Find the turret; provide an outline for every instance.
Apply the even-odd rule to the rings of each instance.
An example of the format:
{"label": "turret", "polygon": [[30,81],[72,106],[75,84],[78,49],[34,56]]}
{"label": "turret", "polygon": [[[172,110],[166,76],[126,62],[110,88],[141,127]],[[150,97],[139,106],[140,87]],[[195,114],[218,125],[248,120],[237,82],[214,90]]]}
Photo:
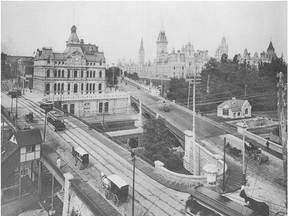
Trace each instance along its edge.
{"label": "turret", "polygon": [[168,43],[165,32],[164,30],[161,30],[159,34],[156,42],[157,46],[157,58],[160,58],[162,54],[163,55],[167,53],[167,47]]}
{"label": "turret", "polygon": [[140,65],[144,65],[145,59],[145,54],[143,44],[143,39],[142,37],[140,47],[138,55],[138,64]]}

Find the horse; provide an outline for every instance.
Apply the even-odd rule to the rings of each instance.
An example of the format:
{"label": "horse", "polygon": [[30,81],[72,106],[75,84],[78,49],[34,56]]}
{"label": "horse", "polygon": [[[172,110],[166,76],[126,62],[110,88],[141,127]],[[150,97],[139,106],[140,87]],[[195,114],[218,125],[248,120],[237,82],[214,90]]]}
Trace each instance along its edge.
{"label": "horse", "polygon": [[105,188],[108,189],[110,184],[110,181],[109,180],[104,173],[104,172],[101,171],[100,177],[101,175],[101,180]]}
{"label": "horse", "polygon": [[269,216],[269,206],[264,202],[260,202],[253,199],[247,196],[244,189],[244,186],[242,186],[241,191],[239,195],[240,197],[244,198],[245,202],[245,203],[249,204],[246,206],[248,207],[262,216]]}

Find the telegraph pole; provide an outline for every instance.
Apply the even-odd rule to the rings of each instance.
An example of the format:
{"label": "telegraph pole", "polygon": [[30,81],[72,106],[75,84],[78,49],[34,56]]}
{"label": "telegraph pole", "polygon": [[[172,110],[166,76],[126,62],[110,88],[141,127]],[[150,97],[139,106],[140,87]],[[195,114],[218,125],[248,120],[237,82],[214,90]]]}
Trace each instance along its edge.
{"label": "telegraph pole", "polygon": [[196,172],[197,167],[196,164],[196,153],[195,136],[195,94],[196,78],[194,74],[193,83],[193,124],[192,128],[193,138],[193,175],[198,175],[198,171]]}
{"label": "telegraph pole", "polygon": [[225,169],[226,155],[226,137],[224,137],[224,156],[223,161],[224,159],[223,170],[223,190],[222,188],[224,194],[225,191],[225,177],[226,179],[225,174]]}
{"label": "telegraph pole", "polygon": [[[278,81],[277,86],[279,89],[277,94],[278,98],[278,106],[279,126],[279,134],[280,142],[282,145],[283,164],[284,172],[284,180],[286,184],[286,188],[287,186],[287,108],[287,104],[285,100],[285,97],[287,97],[287,84],[285,84],[283,80],[283,76],[284,76],[282,72],[280,72],[276,75],[279,79],[279,83]],[[287,189],[286,191],[286,208],[287,206]]]}
{"label": "telegraph pole", "polygon": [[189,109],[190,93],[190,85],[191,83],[189,79],[188,83],[189,87],[188,85],[188,97],[187,108]]}
{"label": "telegraph pole", "polygon": [[206,91],[208,95],[210,92],[209,84],[210,78],[210,74],[208,74],[207,86],[207,90]]}

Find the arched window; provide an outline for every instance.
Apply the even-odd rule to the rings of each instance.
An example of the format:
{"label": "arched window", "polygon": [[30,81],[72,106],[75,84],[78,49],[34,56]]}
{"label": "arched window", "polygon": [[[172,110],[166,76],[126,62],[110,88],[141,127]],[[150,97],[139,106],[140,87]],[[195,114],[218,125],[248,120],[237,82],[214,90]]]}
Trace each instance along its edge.
{"label": "arched window", "polygon": [[96,73],[97,72],[93,71],[93,77],[95,78]]}
{"label": "arched window", "polygon": [[49,78],[50,76],[50,72],[49,68],[46,72],[46,77]]}
{"label": "arched window", "polygon": [[74,76],[76,79],[77,75],[77,70],[74,70]]}
{"label": "arched window", "polygon": [[70,94],[70,83],[68,83],[67,88],[68,94]]}
{"label": "arched window", "polygon": [[61,77],[61,70],[58,70],[58,77]]}
{"label": "arched window", "polygon": [[78,89],[78,85],[76,84],[74,84],[74,93],[77,93]]}
{"label": "arched window", "polygon": [[101,101],[99,104],[99,113],[102,113],[103,111],[103,103]]}
{"label": "arched window", "polygon": [[245,110],[245,115],[249,113],[249,111],[247,107]]}
{"label": "arched window", "polygon": [[99,76],[101,79],[102,75],[102,71],[99,72]]}
{"label": "arched window", "polygon": [[60,92],[60,85],[62,84],[58,83],[58,95]]}
{"label": "arched window", "polygon": [[102,83],[98,84],[98,89],[99,93],[102,93],[101,89],[102,91],[102,84],[100,84]]}
{"label": "arched window", "polygon": [[95,83],[93,83],[93,93],[95,90]]}
{"label": "arched window", "polygon": [[86,94],[88,94],[88,92],[89,84],[87,82],[86,87]]}
{"label": "arched window", "polygon": [[62,70],[62,77],[64,77],[64,70]]}
{"label": "arched window", "polygon": [[64,109],[67,113],[68,111],[68,105],[66,104],[63,105],[63,111]]}
{"label": "arched window", "polygon": [[84,72],[85,71],[81,71],[81,78],[83,78]]}
{"label": "arched window", "polygon": [[67,73],[67,77],[70,78],[70,70],[68,68]]}
{"label": "arched window", "polygon": [[88,79],[89,75],[89,71],[86,71],[86,76]]}
{"label": "arched window", "polygon": [[47,83],[45,89],[46,94],[49,95],[50,93],[50,83]]}
{"label": "arched window", "polygon": [[90,77],[92,77],[92,71],[90,71]]}
{"label": "arched window", "polygon": [[89,88],[90,92],[91,94],[92,88],[92,83],[90,83],[90,90]]}
{"label": "arched window", "polygon": [[82,92],[84,88],[84,84],[82,82],[81,86],[81,90]]}
{"label": "arched window", "polygon": [[108,112],[109,108],[109,102],[105,102],[105,112]]}
{"label": "arched window", "polygon": [[64,83],[62,83],[61,86],[61,94],[65,93],[64,92]]}
{"label": "arched window", "polygon": [[75,106],[76,105],[72,104],[70,106],[70,113],[73,114],[74,114],[75,110]]}

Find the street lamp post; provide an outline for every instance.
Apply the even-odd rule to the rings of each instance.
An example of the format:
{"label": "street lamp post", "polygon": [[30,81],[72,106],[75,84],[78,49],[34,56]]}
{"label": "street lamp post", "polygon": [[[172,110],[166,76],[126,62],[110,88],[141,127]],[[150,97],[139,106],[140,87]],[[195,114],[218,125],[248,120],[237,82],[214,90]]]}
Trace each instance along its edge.
{"label": "street lamp post", "polygon": [[42,107],[45,111],[45,115],[44,126],[43,141],[45,144],[46,131],[47,117],[48,112],[52,110],[53,108],[53,104],[49,104],[45,105]]}
{"label": "street lamp post", "polygon": [[135,184],[135,163],[136,159],[135,154],[132,150],[131,155],[133,163],[133,184],[132,199],[132,216],[134,216],[134,198]]}

